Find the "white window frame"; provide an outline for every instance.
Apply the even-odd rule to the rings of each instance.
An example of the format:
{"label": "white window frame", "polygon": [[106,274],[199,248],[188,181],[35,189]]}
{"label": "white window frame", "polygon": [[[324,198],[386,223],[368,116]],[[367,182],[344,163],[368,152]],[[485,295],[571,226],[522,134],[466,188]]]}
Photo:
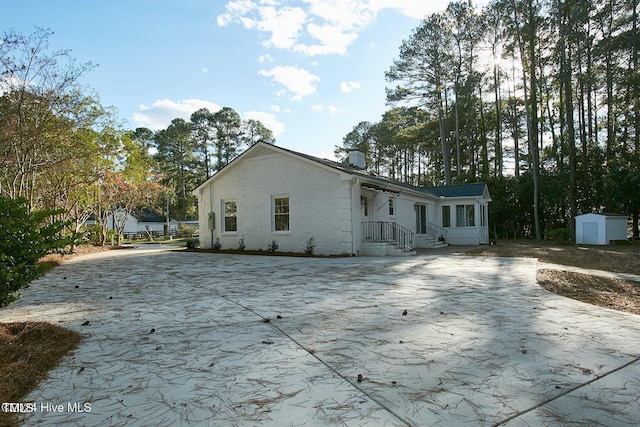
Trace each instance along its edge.
{"label": "white window frame", "polygon": [[388,202],[388,209],[389,217],[395,217],[395,201],[393,197],[389,197]]}
{"label": "white window frame", "polygon": [[465,204],[463,205],[456,205],[456,227],[475,227],[476,220],[475,215],[475,204]]}
{"label": "white window frame", "polygon": [[[236,200],[221,200],[222,207],[221,205],[222,217],[222,232],[227,233],[237,233],[238,229],[237,208],[237,204]],[[235,230],[231,230],[227,229],[227,218],[235,218]],[[233,204],[236,211],[228,215],[227,209],[227,204]]]}
{"label": "white window frame", "polygon": [[[288,194],[281,194],[272,196],[272,209],[271,213],[272,221],[272,233],[286,234],[290,233],[291,229],[291,200]],[[279,222],[276,216],[286,217],[287,219],[286,229],[278,229]],[[281,199],[287,199],[286,212],[277,212],[280,207],[280,211],[285,206],[283,205],[276,206],[277,201]]]}

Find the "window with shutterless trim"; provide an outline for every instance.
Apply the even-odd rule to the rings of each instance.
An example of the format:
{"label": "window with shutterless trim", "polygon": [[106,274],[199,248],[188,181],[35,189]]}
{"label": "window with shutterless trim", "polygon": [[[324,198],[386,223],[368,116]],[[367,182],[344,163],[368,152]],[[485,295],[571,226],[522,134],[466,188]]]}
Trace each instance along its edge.
{"label": "window with shutterless trim", "polygon": [[237,232],[237,206],[236,201],[230,200],[232,201],[223,201],[223,215],[224,219],[223,224],[223,232]]}
{"label": "window with shutterless trim", "polygon": [[274,231],[290,231],[290,213],[289,196],[274,196],[273,201],[273,205]]}

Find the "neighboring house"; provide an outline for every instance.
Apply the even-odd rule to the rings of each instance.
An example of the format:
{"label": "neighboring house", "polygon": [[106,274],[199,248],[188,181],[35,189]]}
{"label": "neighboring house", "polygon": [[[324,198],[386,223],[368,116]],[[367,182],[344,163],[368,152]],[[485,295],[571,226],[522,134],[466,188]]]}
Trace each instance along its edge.
{"label": "neighboring house", "polygon": [[[155,235],[164,234],[165,219],[154,211],[148,208],[141,208],[128,215],[123,233],[125,235],[144,235],[148,233]],[[115,229],[115,222],[112,215],[108,215],[107,228],[113,230]],[[125,211],[119,211],[116,215],[125,215]]]}
{"label": "neighboring house", "polygon": [[169,224],[169,231],[172,236],[176,235],[181,229],[188,228],[195,229],[194,234],[197,234],[197,230],[199,226],[199,222],[198,219],[186,219],[180,220],[172,219]]}
{"label": "neighboring house", "polygon": [[576,226],[575,230],[576,232],[575,240],[576,244],[608,245],[610,241],[621,240],[626,240],[628,235],[628,218],[626,215],[610,214],[600,214],[591,213],[575,216]]}
{"label": "neighboring house", "polygon": [[279,251],[303,252],[312,237],[315,254],[385,255],[409,251],[419,247],[433,247],[443,243],[476,245],[488,243],[488,204],[491,200],[486,184],[476,184],[439,187],[417,187],[396,182],[364,171],[364,155],[358,151],[350,153],[350,165],[318,158],[265,143],[256,143],[192,192],[198,198],[200,247],[210,248],[217,242],[225,249],[237,249],[242,238],[246,249],[267,249],[271,242],[276,241]]}

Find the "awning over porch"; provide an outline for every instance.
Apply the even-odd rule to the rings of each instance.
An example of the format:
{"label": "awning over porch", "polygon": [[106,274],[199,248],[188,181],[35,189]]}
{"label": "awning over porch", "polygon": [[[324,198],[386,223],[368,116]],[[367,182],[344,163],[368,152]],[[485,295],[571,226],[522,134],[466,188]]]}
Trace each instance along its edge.
{"label": "awning over porch", "polygon": [[382,194],[386,194],[386,195],[398,197],[401,194],[397,191],[394,191],[390,190],[371,184],[361,184],[361,189],[366,190],[373,191]]}

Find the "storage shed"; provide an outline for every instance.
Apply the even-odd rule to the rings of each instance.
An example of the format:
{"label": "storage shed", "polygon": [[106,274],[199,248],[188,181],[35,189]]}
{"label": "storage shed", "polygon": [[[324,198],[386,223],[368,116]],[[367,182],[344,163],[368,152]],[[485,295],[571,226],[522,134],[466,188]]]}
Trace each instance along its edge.
{"label": "storage shed", "polygon": [[576,244],[607,245],[614,240],[626,240],[628,232],[627,219],[627,215],[609,214],[598,214],[591,213],[575,216],[576,226],[576,233],[575,240]]}

